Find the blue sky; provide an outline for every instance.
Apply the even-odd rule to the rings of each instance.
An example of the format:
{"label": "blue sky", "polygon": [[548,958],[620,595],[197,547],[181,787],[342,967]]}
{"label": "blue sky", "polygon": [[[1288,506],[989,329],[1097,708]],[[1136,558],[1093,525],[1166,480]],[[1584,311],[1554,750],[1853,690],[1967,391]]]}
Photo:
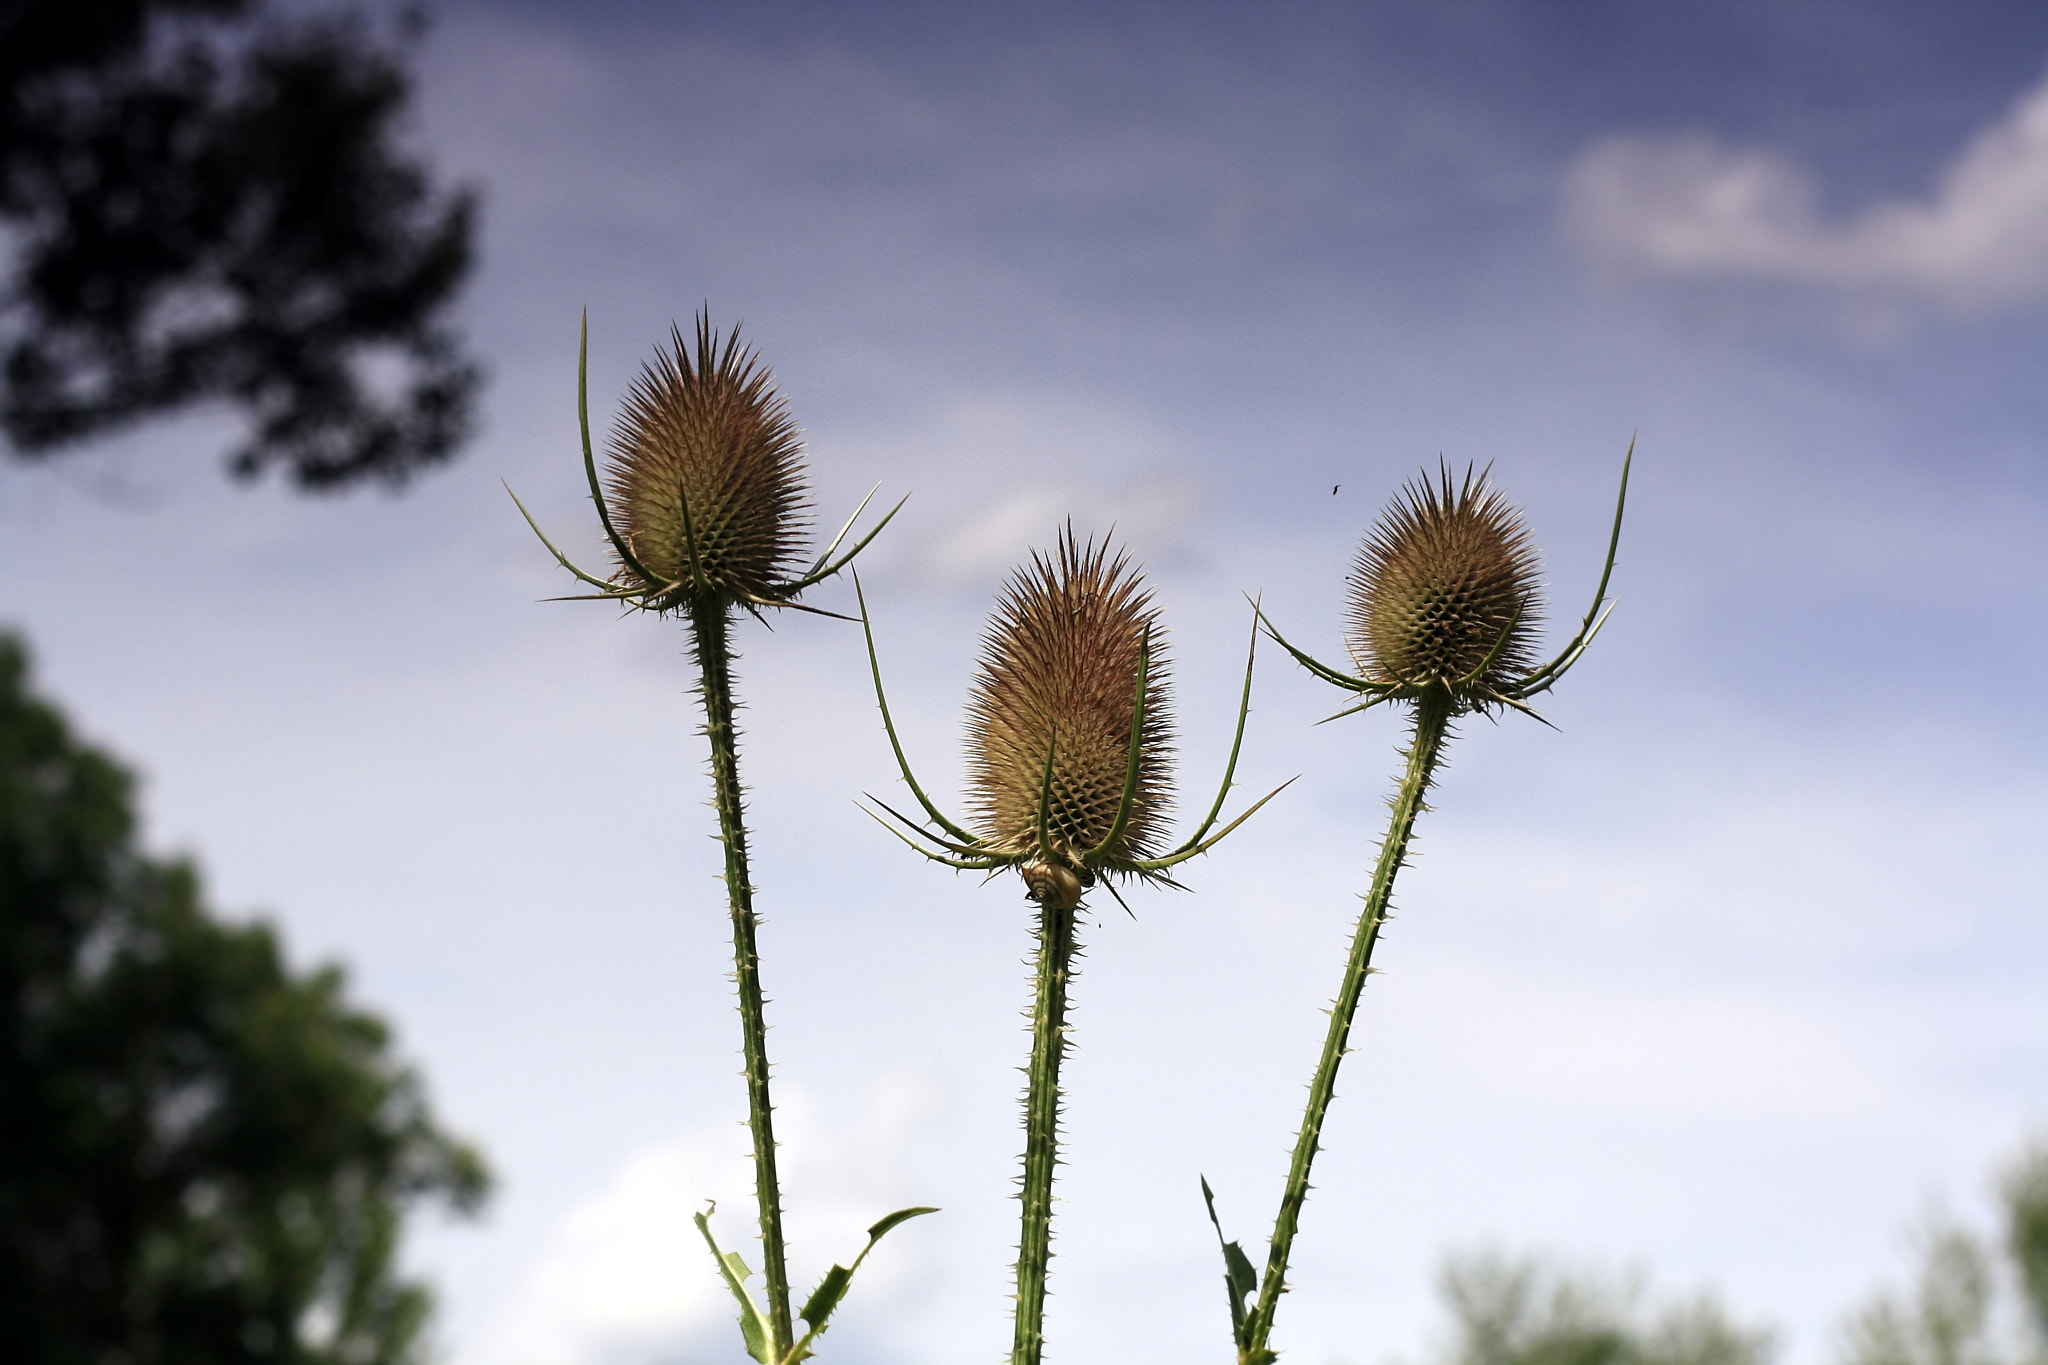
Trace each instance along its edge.
{"label": "blue sky", "polygon": [[[456,1365],[631,1365],[740,1358],[687,1215],[713,1196],[734,1235],[745,1220],[742,1100],[704,775],[678,627],[540,599],[566,587],[502,494],[503,478],[582,556],[600,558],[573,451],[575,320],[591,310],[593,411],[606,414],[673,319],[743,317],[807,431],[822,520],[880,484],[912,499],[865,572],[907,741],[935,787],[958,792],[960,712],[982,619],[1008,568],[1070,516],[1148,566],[1174,637],[1188,805],[1219,773],[1252,591],[1301,644],[1335,655],[1344,568],[1385,498],[1436,458],[1485,463],[1530,512],[1562,623],[1590,598],[1623,449],[1640,442],[1613,626],[1537,725],[1474,723],[1457,743],[1366,1000],[1275,1343],[1314,1365],[1425,1360],[1441,1324],[1431,1280],[1445,1252],[1489,1244],[1654,1271],[1778,1329],[1788,1362],[1830,1361],[1838,1316],[1909,1265],[1910,1233],[1938,1208],[1981,1218],[1992,1167],[2048,1115],[2048,934],[2035,846],[2048,806],[2040,701],[2048,578],[2048,12],[2024,3],[1352,6],[447,6],[423,59],[419,137],[442,169],[486,188],[484,257],[465,320],[494,374],[483,432],[458,465],[404,495],[309,501],[219,478],[226,423],[206,413],[0,482],[0,605],[84,726],[142,766],[154,842],[200,855],[223,906],[278,916],[303,960],[339,955],[424,1065],[446,1116],[490,1147],[506,1188],[482,1227],[425,1231],[413,1256],[444,1285],[443,1345]],[[1027,918],[1018,893],[918,864],[852,806],[893,783],[850,629],[807,617],[740,637],[760,895],[800,1278],[849,1253],[875,1214],[912,1201],[945,1205],[879,1252],[827,1344],[843,1361],[996,1358],[1003,1348]],[[1188,880],[1096,925],[1078,993],[1070,1146],[1049,1332],[1058,1359],[1226,1358],[1228,1337],[1195,1176],[1206,1173],[1235,1235],[1262,1239],[1401,740],[1391,716],[1310,728],[1335,702],[1271,653],[1262,662],[1244,782],[1302,781]]]}

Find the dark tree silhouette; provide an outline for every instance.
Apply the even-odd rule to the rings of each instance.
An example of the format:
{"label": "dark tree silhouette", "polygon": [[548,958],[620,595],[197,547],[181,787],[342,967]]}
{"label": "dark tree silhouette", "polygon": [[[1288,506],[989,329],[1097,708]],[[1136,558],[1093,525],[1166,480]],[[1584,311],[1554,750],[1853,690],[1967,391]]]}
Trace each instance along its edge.
{"label": "dark tree silhouette", "polygon": [[427,1292],[397,1276],[393,1262],[403,1212],[426,1197],[473,1209],[487,1186],[480,1157],[437,1129],[416,1076],[391,1056],[386,1026],[345,1001],[340,971],[291,972],[269,927],[219,924],[204,910],[193,868],[137,851],[128,775],[106,755],[73,739],[58,711],[26,692],[23,649],[0,635],[0,1358],[12,1365],[394,1365],[419,1357]]}
{"label": "dark tree silhouette", "polygon": [[18,458],[43,459],[91,438],[207,401],[225,401],[248,416],[251,431],[229,465],[242,478],[282,464],[301,488],[331,489],[375,479],[392,485],[451,455],[467,433],[479,375],[445,318],[472,260],[474,194],[441,192],[395,141],[411,90],[405,62],[422,24],[412,12],[381,28],[355,13],[278,17],[260,0],[0,0],[0,233],[12,248],[13,270],[0,297],[0,422]]}

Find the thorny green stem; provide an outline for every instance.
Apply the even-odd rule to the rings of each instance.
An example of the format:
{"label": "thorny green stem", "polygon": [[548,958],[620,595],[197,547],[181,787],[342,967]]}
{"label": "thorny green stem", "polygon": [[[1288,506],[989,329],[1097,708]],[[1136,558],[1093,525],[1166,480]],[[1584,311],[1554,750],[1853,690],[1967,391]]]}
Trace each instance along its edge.
{"label": "thorny green stem", "polygon": [[1043,1315],[1050,1258],[1052,1194],[1057,1156],[1060,1100],[1059,1071],[1067,1045],[1066,1024],[1067,990],[1076,949],[1077,907],[1062,907],[1055,892],[1040,905],[1037,917],[1038,944],[1031,1052],[1025,1108],[1026,1140],[1021,1198],[1022,1225],[1016,1273],[1017,1293],[1012,1365],[1039,1365],[1043,1342]]}
{"label": "thorny green stem", "polygon": [[1413,740],[1407,754],[1406,772],[1394,801],[1390,823],[1354,937],[1339,994],[1332,1007],[1326,1040],[1314,1076],[1273,1233],[1264,1278],[1240,1354],[1240,1365],[1268,1365],[1276,1358],[1267,1345],[1280,1295],[1285,1292],[1285,1275],[1326,1113],[1333,1098],[1337,1071],[1347,1048],[1349,1032],[1370,970],[1372,953],[1386,916],[1394,881],[1404,861],[1412,830],[1439,759],[1449,726],[1452,699],[1446,688],[1433,687],[1417,698]]}
{"label": "thorny green stem", "polygon": [[697,600],[689,608],[705,713],[705,733],[710,743],[712,773],[734,937],[735,973],[743,1030],[743,1045],[769,1318],[769,1359],[780,1361],[794,1339],[772,1120],[763,997],[742,810],[742,787],[739,779],[730,664],[729,607],[725,602]]}

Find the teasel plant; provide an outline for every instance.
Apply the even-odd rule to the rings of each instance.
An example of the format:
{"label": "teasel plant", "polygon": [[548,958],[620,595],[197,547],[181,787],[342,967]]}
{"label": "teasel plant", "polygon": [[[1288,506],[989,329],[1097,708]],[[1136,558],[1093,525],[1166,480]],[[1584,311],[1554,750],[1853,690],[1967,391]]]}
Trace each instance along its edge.
{"label": "teasel plant", "polygon": [[721,1250],[709,1225],[714,1206],[694,1218],[738,1309],[744,1346],[761,1365],[793,1365],[809,1357],[860,1266],[881,1237],[906,1220],[938,1210],[924,1206],[899,1210],[875,1223],[852,1266],[833,1265],[801,1307],[792,1311],[774,1133],[758,938],[738,764],[731,628],[738,613],[789,609],[853,620],[797,601],[802,592],[839,574],[881,532],[901,503],[842,554],[841,547],[875,494],[871,492],[809,568],[799,568],[811,519],[801,434],[755,351],[741,343],[737,325],[721,339],[705,309],[696,320],[694,348],[673,328],[671,345],[641,370],[615,426],[602,478],[591,442],[588,400],[588,317],[584,318],[578,368],[578,415],[589,494],[616,563],[609,578],[586,572],[559,550],[513,494],[522,516],[561,566],[593,591],[553,600],[596,600],[685,622],[696,662],[732,928],[766,1301],[757,1303],[746,1284],[753,1274],[739,1253]]}
{"label": "teasel plant", "polygon": [[891,717],[865,599],[855,581],[880,713],[902,777],[926,817],[919,821],[870,796],[885,827],[929,860],[960,871],[1018,872],[1035,911],[1031,1048],[1024,1105],[1025,1131],[1012,1365],[1039,1365],[1043,1346],[1055,1167],[1059,1162],[1060,1072],[1068,1044],[1067,1009],[1085,893],[1099,885],[1129,911],[1115,885],[1118,880],[1179,887],[1170,872],[1218,844],[1288,784],[1275,789],[1214,833],[1233,782],[1249,710],[1258,625],[1256,615],[1231,753],[1215,801],[1189,838],[1165,850],[1174,743],[1165,641],[1151,594],[1125,553],[1112,556],[1108,540],[1078,544],[1069,523],[1050,557],[1038,553],[1011,578],[989,624],[967,714],[971,824],[957,822],[938,809],[913,774]]}
{"label": "teasel plant", "polygon": [[1358,921],[1295,1144],[1262,1276],[1237,1242],[1226,1240],[1207,1179],[1200,1186],[1223,1253],[1230,1316],[1240,1365],[1272,1365],[1278,1354],[1268,1345],[1323,1128],[1376,945],[1415,824],[1458,718],[1514,711],[1542,720],[1530,700],[1552,689],[1582,657],[1614,608],[1607,595],[1618,547],[1634,443],[1625,459],[1606,559],[1592,605],[1573,636],[1548,663],[1535,664],[1536,630],[1541,618],[1539,553],[1520,510],[1480,470],[1455,481],[1448,466],[1405,486],[1363,542],[1348,580],[1346,638],[1356,675],[1325,665],[1287,642],[1259,611],[1267,633],[1313,675],[1358,698],[1328,721],[1393,703],[1411,707],[1411,737],[1389,824]]}

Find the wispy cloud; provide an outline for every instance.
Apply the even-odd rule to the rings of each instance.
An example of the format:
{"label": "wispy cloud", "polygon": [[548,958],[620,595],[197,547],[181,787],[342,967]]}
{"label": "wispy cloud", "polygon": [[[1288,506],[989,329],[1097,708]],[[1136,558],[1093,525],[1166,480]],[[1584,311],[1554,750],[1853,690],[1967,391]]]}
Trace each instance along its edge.
{"label": "wispy cloud", "polygon": [[2048,78],[2018,99],[2005,118],[1977,132],[1940,173],[1932,194],[1924,200],[1885,202],[1840,220],[1823,216],[1813,174],[1794,160],[1767,149],[1730,147],[1707,135],[1613,137],[1595,143],[1572,165],[1564,188],[1566,228],[1597,266],[1627,274],[1753,280],[1807,284],[1972,312],[2048,298]]}

